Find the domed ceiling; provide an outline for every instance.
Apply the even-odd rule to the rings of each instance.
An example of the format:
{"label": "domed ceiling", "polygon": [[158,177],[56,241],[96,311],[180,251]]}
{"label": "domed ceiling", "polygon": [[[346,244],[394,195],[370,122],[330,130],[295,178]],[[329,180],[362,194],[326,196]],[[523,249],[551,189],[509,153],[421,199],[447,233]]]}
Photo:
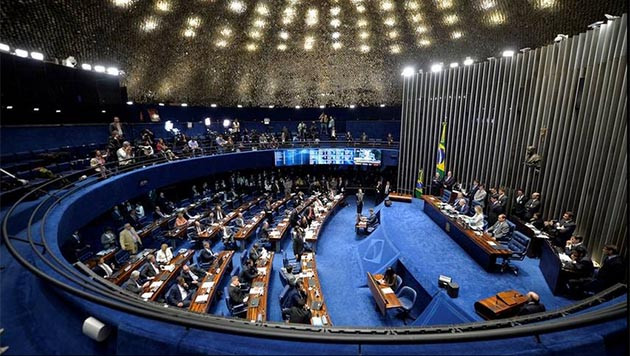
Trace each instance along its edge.
{"label": "domed ceiling", "polygon": [[325,1],[283,0],[5,0],[0,3],[0,41],[11,46],[44,53],[46,60],[63,59],[73,55],[79,64],[114,66],[123,71],[122,83],[127,86],[130,98],[142,102],[186,102],[190,104],[264,106],[372,105],[400,103],[401,89],[400,72],[406,64],[427,70],[432,63],[442,62],[447,66],[452,62],[462,63],[467,57],[477,60],[499,55],[505,49],[534,48],[551,42],[559,34],[573,35],[586,30],[589,24],[605,19],[604,13],[619,15],[625,11],[626,1],[592,0],[331,0]]}

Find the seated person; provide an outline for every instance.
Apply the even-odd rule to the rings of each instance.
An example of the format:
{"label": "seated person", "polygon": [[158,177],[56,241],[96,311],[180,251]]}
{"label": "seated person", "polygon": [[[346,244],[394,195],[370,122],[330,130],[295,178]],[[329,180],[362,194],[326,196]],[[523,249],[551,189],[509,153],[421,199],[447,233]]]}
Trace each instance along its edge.
{"label": "seated person", "polygon": [[241,268],[241,272],[239,274],[239,280],[241,284],[245,284],[247,286],[251,285],[251,283],[255,278],[259,276],[259,273],[253,260],[248,258],[245,263]]}
{"label": "seated person", "polygon": [[154,279],[155,276],[160,273],[160,269],[153,254],[149,254],[147,257],[147,260],[140,270],[142,280],[150,280]]}
{"label": "seated person", "polygon": [[284,276],[287,281],[288,285],[293,286],[291,287],[295,286],[298,281],[298,276],[296,276],[293,272],[293,266],[289,264],[286,268],[282,266],[280,273]]}
{"label": "seated person", "polygon": [[545,308],[544,304],[540,303],[540,298],[538,294],[531,291],[527,293],[528,301],[523,305],[520,308],[517,315],[525,315],[538,313],[545,312],[546,308]]}
{"label": "seated person", "polygon": [[200,266],[207,266],[209,267],[211,263],[216,259],[217,254],[213,252],[208,241],[204,241],[203,244],[203,248],[200,252],[198,259]]}
{"label": "seated person", "polygon": [[383,279],[379,280],[379,284],[388,286],[389,287],[395,291],[396,290],[398,286],[398,282],[397,275],[392,267],[388,267],[383,275]]}
{"label": "seated person", "polygon": [[153,213],[153,217],[154,221],[158,221],[159,220],[167,217],[167,214],[164,214],[159,206],[156,206],[154,211]]}
{"label": "seated person", "polygon": [[541,230],[542,230],[544,226],[544,222],[543,220],[540,212],[535,212],[528,221],[529,224],[533,225],[536,229]]}
{"label": "seated person", "polygon": [[510,228],[505,214],[500,214],[496,223],[485,231],[490,234],[495,240],[502,242],[508,242],[510,239]]}
{"label": "seated person", "polygon": [[173,254],[170,247],[169,248],[168,244],[165,243],[161,245],[161,249],[157,252],[156,257],[157,262],[160,264],[169,264],[173,258]]}
{"label": "seated person", "polygon": [[265,221],[262,226],[259,233],[259,238],[257,242],[260,247],[263,247],[269,249],[271,248],[270,235],[269,222]]}
{"label": "seated person", "polygon": [[461,199],[463,200],[459,200],[458,205],[455,206],[455,209],[459,214],[464,215],[468,214],[469,210],[469,207],[465,199]]}
{"label": "seated person", "polygon": [[247,302],[248,298],[248,292],[242,289],[240,281],[238,276],[233,276],[231,280],[229,288],[228,287],[229,298],[232,305],[238,305]]}
{"label": "seated person", "polygon": [[587,255],[587,250],[583,246],[579,246],[572,250],[570,254],[571,261],[563,264],[563,267],[574,272],[578,277],[583,278],[587,278],[593,276],[594,266],[591,260]]}
{"label": "seated person", "polygon": [[234,232],[233,232],[231,227],[227,225],[224,225],[222,229],[222,241],[225,246],[233,246],[235,245]]}
{"label": "seated person", "polygon": [[464,221],[467,222],[470,227],[474,229],[479,229],[483,228],[484,223],[484,219],[483,210],[481,206],[478,205],[474,207],[475,213],[472,217],[465,216],[461,216]]}
{"label": "seated person", "polygon": [[562,248],[566,245],[567,240],[571,237],[576,227],[575,221],[573,219],[573,212],[568,211],[563,214],[561,219],[557,221],[553,220],[544,222],[544,229],[548,232],[554,236],[553,241],[554,245]]}
{"label": "seated person", "polygon": [[103,278],[108,278],[112,276],[114,272],[112,267],[108,265],[105,261],[104,257],[101,257],[96,267],[94,267],[93,272]]}
{"label": "seated person", "polygon": [[570,255],[572,251],[579,247],[583,247],[583,238],[581,235],[573,234],[569,240],[566,243],[564,250],[565,254]]}
{"label": "seated person", "polygon": [[203,226],[199,221],[195,221],[194,224],[196,232],[198,237],[203,238],[207,238],[210,236],[210,232],[204,227]]}
{"label": "seated person", "polygon": [[289,308],[282,310],[283,318],[289,323],[310,324],[312,314],[309,307],[306,303],[306,299],[299,299],[295,305]]}
{"label": "seated person", "polygon": [[188,220],[185,218],[183,213],[181,212],[179,213],[177,213],[177,217],[175,221],[175,228],[179,228],[186,227],[188,224]]}
{"label": "seated person", "polygon": [[139,295],[143,293],[144,288],[148,287],[150,282],[144,282],[144,284],[140,284],[139,280],[140,276],[140,272],[136,270],[131,272],[129,279],[122,286],[123,289],[132,293]]}
{"label": "seated person", "polygon": [[250,249],[247,257],[255,262],[257,262],[260,257],[261,259],[262,253],[262,249],[261,245],[257,242],[255,242]]}
{"label": "seated person", "polygon": [[236,227],[241,228],[245,226],[245,222],[242,213],[238,213],[237,217],[234,220],[235,226],[238,226]]}
{"label": "seated person", "polygon": [[625,273],[625,268],[628,267],[624,265],[623,258],[620,256],[616,245],[609,244],[604,246],[603,250],[604,256],[600,267],[594,278],[586,279],[585,281],[584,290],[589,292],[596,293],[601,291],[623,281]]}
{"label": "seated person", "polygon": [[180,308],[188,308],[191,302],[191,298],[193,294],[189,289],[188,285],[183,277],[179,276],[176,283],[169,289],[166,296],[166,300],[169,305],[176,306]]}
{"label": "seated person", "polygon": [[214,211],[216,219],[219,222],[223,220],[225,216],[225,214],[220,204],[217,204]]}
{"label": "seated person", "polygon": [[180,277],[184,279],[185,283],[192,289],[197,289],[198,285],[207,274],[208,273],[194,266],[190,265],[183,265],[180,273]]}
{"label": "seated person", "polygon": [[367,218],[367,228],[368,232],[370,232],[374,230],[379,223],[379,221],[378,216],[374,213],[374,209],[370,207],[369,211],[369,215]]}
{"label": "seated person", "polygon": [[453,203],[453,206],[457,207],[458,205],[459,207],[459,203],[461,200],[465,200],[464,194],[461,192],[459,192],[458,191],[457,196]]}

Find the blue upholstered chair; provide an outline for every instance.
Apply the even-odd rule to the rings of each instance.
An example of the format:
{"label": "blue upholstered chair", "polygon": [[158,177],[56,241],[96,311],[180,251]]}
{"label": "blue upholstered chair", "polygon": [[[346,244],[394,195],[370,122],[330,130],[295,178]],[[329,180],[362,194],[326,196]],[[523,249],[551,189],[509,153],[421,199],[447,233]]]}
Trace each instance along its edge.
{"label": "blue upholstered chair", "polygon": [[293,273],[296,274],[301,272],[301,264],[293,258],[289,258],[284,250],[282,250],[283,262],[283,267],[287,268],[290,264],[291,265],[293,269]]}
{"label": "blue upholstered chair", "polygon": [[403,282],[402,277],[396,274],[397,284],[397,286],[395,292],[398,293],[401,289],[403,285]]}
{"label": "blue upholstered chair", "polygon": [[451,195],[451,191],[444,188],[441,200],[442,202],[447,203],[449,202]]}
{"label": "blue upholstered chair", "polygon": [[401,304],[402,312],[398,315],[401,316],[406,326],[406,319],[409,318],[410,312],[414,305],[417,298],[417,292],[410,287],[404,285],[396,294]]}
{"label": "blue upholstered chair", "polygon": [[228,287],[224,287],[224,293],[226,305],[228,310],[232,316],[238,316],[243,314],[247,312],[247,305],[246,303],[242,303],[237,305],[233,305],[230,299],[229,295],[229,291]]}
{"label": "blue upholstered chair", "polygon": [[522,261],[525,257],[527,253],[531,239],[520,232],[517,231],[513,233],[512,237],[509,241],[507,247],[512,253],[509,255],[503,258],[503,261],[501,265],[501,272],[508,270],[512,271],[516,275],[518,275],[518,267],[510,264],[510,261],[514,260],[518,260]]}

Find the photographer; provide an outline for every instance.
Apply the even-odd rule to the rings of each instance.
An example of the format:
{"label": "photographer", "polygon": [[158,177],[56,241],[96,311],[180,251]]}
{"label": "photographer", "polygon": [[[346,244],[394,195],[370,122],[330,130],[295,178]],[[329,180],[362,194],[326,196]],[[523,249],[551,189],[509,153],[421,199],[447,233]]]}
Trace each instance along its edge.
{"label": "photographer", "polygon": [[134,154],[133,151],[133,147],[128,141],[124,141],[122,145],[122,147],[117,150],[117,155],[119,166],[126,166],[132,163],[133,163]]}

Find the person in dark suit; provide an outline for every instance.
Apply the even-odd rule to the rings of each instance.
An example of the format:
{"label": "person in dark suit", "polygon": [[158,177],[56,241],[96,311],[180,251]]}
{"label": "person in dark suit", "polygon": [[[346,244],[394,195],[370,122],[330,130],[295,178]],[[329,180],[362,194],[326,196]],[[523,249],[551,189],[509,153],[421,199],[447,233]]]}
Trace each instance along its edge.
{"label": "person in dark suit", "polygon": [[171,286],[167,293],[166,298],[167,304],[175,306],[181,308],[185,308],[189,307],[191,302],[191,298],[193,294],[189,289],[189,287],[184,278],[180,276],[177,279],[177,283]]}
{"label": "person in dark suit", "polygon": [[262,250],[261,245],[257,242],[253,244],[248,253],[248,258],[254,261],[255,263],[261,256]]}
{"label": "person in dark suit", "polygon": [[452,190],[453,186],[455,183],[455,179],[453,175],[452,176],[452,171],[448,171],[446,176],[444,177],[443,184],[444,189],[451,190]]}
{"label": "person in dark suit", "polygon": [[367,230],[370,231],[374,230],[379,223],[379,220],[378,216],[374,213],[374,209],[370,207],[369,211],[369,215],[367,219]]}
{"label": "person in dark suit", "polygon": [[246,303],[248,299],[248,293],[241,288],[241,284],[238,276],[233,276],[231,280],[230,285],[228,289],[229,298],[232,305],[236,305]]}
{"label": "person in dark suit", "polygon": [[490,204],[488,208],[488,215],[487,219],[488,225],[492,226],[493,225],[498,221],[498,216],[504,213],[504,208],[496,197],[490,197]]}
{"label": "person in dark suit", "polygon": [[573,234],[569,240],[567,241],[564,249],[564,253],[570,256],[572,251],[578,248],[578,247],[582,247],[583,249],[583,238],[581,235]]}
{"label": "person in dark suit", "polygon": [[473,199],[479,188],[479,181],[478,179],[474,179],[472,184],[468,191],[465,195],[469,200],[472,199]]}
{"label": "person in dark suit", "polygon": [[554,237],[552,241],[556,247],[564,248],[568,239],[569,239],[575,230],[576,226],[573,213],[567,210],[558,221],[553,220],[544,222],[544,229],[549,233],[553,235]]}
{"label": "person in dark suit", "polygon": [[540,302],[540,298],[538,294],[531,291],[527,293],[528,300],[525,304],[521,306],[517,314],[518,315],[525,315],[539,313],[546,311],[545,305]]}
{"label": "person in dark suit", "polygon": [[460,214],[464,215],[468,214],[469,210],[469,206],[466,201],[466,199],[460,199],[457,206],[455,206],[455,210]]}
{"label": "person in dark suit", "polygon": [[154,278],[160,271],[160,268],[159,268],[154,255],[152,254],[151,254],[147,256],[147,261],[143,266],[140,271],[142,279],[145,280],[150,280]]}
{"label": "person in dark suit", "polygon": [[357,204],[357,214],[361,214],[362,213],[363,205],[364,194],[361,188],[359,188],[357,194],[356,192]]}
{"label": "person in dark suit", "polygon": [[145,288],[149,285],[148,281],[143,284],[140,284],[139,280],[140,276],[140,272],[136,270],[132,272],[129,278],[122,286],[123,289],[132,293],[139,295],[143,292],[144,288]]}
{"label": "person in dark suit", "polygon": [[431,191],[431,195],[438,196],[442,193],[440,191],[443,184],[442,180],[439,173],[435,173],[435,175],[433,179],[432,178]]}
{"label": "person in dark suit", "polygon": [[498,190],[498,195],[497,199],[505,211],[508,201],[508,196],[506,195],[505,188],[501,187]]}
{"label": "person in dark suit", "polygon": [[203,248],[200,252],[198,259],[198,263],[202,266],[209,266],[214,261],[217,255],[218,254],[214,253],[210,247],[210,243],[208,241],[204,241],[203,244]]}
{"label": "person in dark suit", "polygon": [[304,250],[303,229],[299,226],[295,226],[297,227],[294,227],[291,234],[292,234],[293,250],[295,257],[296,260],[299,261]]}
{"label": "person in dark suit", "polygon": [[[297,226],[300,219],[300,217],[296,209],[294,209],[291,211],[290,218],[290,226],[293,227]],[[298,205],[297,203],[296,206]]]}
{"label": "person in dark suit", "polygon": [[180,273],[180,277],[182,277],[187,285],[192,289],[196,289],[203,279],[207,274],[207,272],[196,267],[192,265],[183,265]]}
{"label": "person in dark suit", "polygon": [[304,299],[300,299],[297,303],[297,305],[291,307],[283,310],[283,315],[285,316],[285,320],[289,323],[306,324],[310,324],[310,321],[312,314],[309,307]]}
{"label": "person in dark suit", "polygon": [[523,217],[524,219],[529,220],[536,213],[540,211],[541,205],[540,197],[540,193],[534,192],[536,193],[532,193],[531,198],[526,202],[525,207],[525,211]]}
{"label": "person in dark suit", "polygon": [[271,245],[269,231],[269,224],[266,220],[262,226],[259,233],[259,237],[258,241],[253,245],[258,245],[257,249],[258,248],[263,247],[267,248],[271,248]]}
{"label": "person in dark suit", "polygon": [[245,263],[242,267],[238,277],[241,284],[250,285],[251,283],[259,274],[254,262],[252,259],[248,258]]}
{"label": "person in dark suit", "polygon": [[514,199],[514,205],[513,203],[511,214],[523,220],[523,216],[525,212],[525,208],[526,198],[524,192],[520,189],[516,190],[516,195]]}
{"label": "person in dark suit", "polygon": [[375,189],[376,193],[376,199],[375,204],[378,205],[383,199],[383,188],[382,179],[379,179],[377,182]]}
{"label": "person in dark suit", "polygon": [[595,279],[587,284],[585,290],[596,293],[612,286],[617,283],[622,282],[625,274],[625,268],[623,258],[618,255],[618,249],[616,245],[609,244],[604,246],[603,250],[604,256],[601,266],[595,277]]}
{"label": "person in dark suit", "polygon": [[533,214],[533,216],[527,221],[531,224],[537,229],[540,230],[542,230],[544,226],[544,222],[543,220],[540,212],[537,212]]}
{"label": "person in dark suit", "polygon": [[108,278],[112,276],[114,272],[112,267],[108,265],[103,257],[101,257],[96,267],[94,267],[93,272],[95,273],[103,278]]}

